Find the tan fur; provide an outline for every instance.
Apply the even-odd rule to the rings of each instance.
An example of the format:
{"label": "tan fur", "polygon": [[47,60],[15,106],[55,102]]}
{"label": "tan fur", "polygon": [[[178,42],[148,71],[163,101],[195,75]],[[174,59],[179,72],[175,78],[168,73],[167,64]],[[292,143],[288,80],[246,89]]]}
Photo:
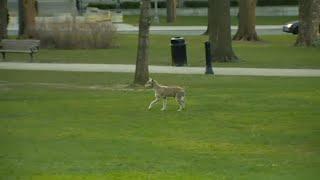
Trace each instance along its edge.
{"label": "tan fur", "polygon": [[161,85],[156,81],[152,79],[150,79],[146,84],[145,86],[147,87],[151,87],[154,89],[155,95],[155,100],[151,102],[148,108],[150,110],[154,104],[158,103],[162,97],[163,101],[163,106],[161,110],[166,110],[167,98],[170,97],[174,97],[179,104],[179,108],[178,111],[180,111],[185,108],[185,91],[183,88],[176,86],[165,86]]}

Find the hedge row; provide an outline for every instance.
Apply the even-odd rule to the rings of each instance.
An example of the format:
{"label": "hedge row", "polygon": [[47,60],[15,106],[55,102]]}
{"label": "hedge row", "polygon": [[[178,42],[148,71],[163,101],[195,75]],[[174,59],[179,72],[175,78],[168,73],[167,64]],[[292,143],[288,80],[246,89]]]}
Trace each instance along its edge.
{"label": "hedge row", "polygon": [[[95,7],[99,9],[116,9],[116,4],[97,3],[90,3],[89,2],[88,7]],[[140,3],[138,2],[122,2],[120,5],[121,9],[139,9],[140,5]],[[158,2],[158,8],[166,8],[166,2]],[[151,7],[154,8],[154,2],[151,2]]]}
{"label": "hedge row", "polygon": [[[185,7],[193,8],[197,8],[208,7],[208,1],[185,1],[184,4]],[[230,2],[230,6],[238,6],[238,1],[236,0],[231,0]]]}
{"label": "hedge row", "polygon": [[[291,5],[298,5],[298,0],[258,0],[257,3],[258,6],[272,6]],[[208,1],[200,0],[202,1],[185,1],[184,4],[185,7],[194,8],[208,7]],[[96,3],[89,3],[88,7],[95,7],[101,9],[116,9],[116,4]],[[138,2],[122,2],[120,5],[121,9],[137,9],[140,7],[140,3]],[[166,2],[164,1],[160,1],[162,2],[158,2],[158,8],[166,8]],[[230,5],[233,6],[238,6],[238,1],[240,0],[231,0]],[[154,7],[154,2],[151,2],[151,5],[153,9]]]}
{"label": "hedge row", "polygon": [[89,2],[88,7],[94,7],[100,9],[115,9],[116,7],[116,5],[115,4],[111,4],[99,3],[90,3]]}
{"label": "hedge row", "polygon": [[[298,1],[300,0],[257,0],[257,6],[274,6],[291,5],[298,5]],[[208,1],[203,1],[203,0],[201,1],[185,1],[184,4],[185,7],[196,8],[204,7],[208,7]],[[233,6],[238,6],[238,4],[239,0],[230,0],[230,5]]]}
{"label": "hedge row", "polygon": [[298,5],[299,0],[258,0],[257,3],[258,6],[275,6],[290,5]]}
{"label": "hedge row", "polygon": [[[208,1],[185,1],[184,4],[185,7],[193,8],[197,8],[208,7]],[[230,6],[238,6],[238,0],[231,0],[230,2]]]}

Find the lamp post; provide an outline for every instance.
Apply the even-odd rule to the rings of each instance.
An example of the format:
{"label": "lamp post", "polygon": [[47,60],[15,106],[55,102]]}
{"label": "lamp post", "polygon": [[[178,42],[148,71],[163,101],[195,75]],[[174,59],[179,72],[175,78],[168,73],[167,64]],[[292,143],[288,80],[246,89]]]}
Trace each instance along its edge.
{"label": "lamp post", "polygon": [[77,0],[69,0],[71,5],[71,12],[72,22],[75,23],[76,21],[76,17],[78,13],[77,8]]}
{"label": "lamp post", "polygon": [[178,2],[178,6],[179,8],[183,8],[184,6],[184,0],[179,0]]}
{"label": "lamp post", "polygon": [[154,22],[158,24],[159,24],[160,20],[159,21],[158,7],[158,0],[155,0],[154,3],[154,8],[155,12],[154,17]]}
{"label": "lamp post", "polygon": [[120,5],[120,0],[117,0],[116,7],[116,12],[119,13],[121,12]]}
{"label": "lamp post", "polygon": [[211,51],[211,45],[209,41],[205,42],[205,48],[206,64],[206,69],[205,74],[214,74],[212,67],[212,65],[211,58],[212,60]]}
{"label": "lamp post", "polygon": [[82,16],[84,12],[84,5],[83,0],[77,0],[76,3],[77,10],[80,16],[81,15]]}

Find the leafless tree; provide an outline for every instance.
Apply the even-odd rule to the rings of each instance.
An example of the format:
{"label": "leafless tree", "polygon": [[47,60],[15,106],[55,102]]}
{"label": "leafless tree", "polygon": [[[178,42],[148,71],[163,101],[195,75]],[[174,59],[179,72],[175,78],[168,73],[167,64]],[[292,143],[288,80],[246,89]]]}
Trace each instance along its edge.
{"label": "leafless tree", "polygon": [[7,0],[0,0],[0,40],[1,40],[7,37],[7,33],[8,19],[8,15]]}
{"label": "leafless tree", "polygon": [[143,0],[141,1],[140,10],[141,8],[140,14],[139,27],[138,48],[136,63],[136,67],[135,74],[134,83],[137,84],[143,85],[144,84],[148,81],[149,77],[149,72],[148,67],[149,59],[148,61],[149,55],[149,29],[151,21],[150,11],[151,5],[151,4],[150,0]]}
{"label": "leafless tree", "polygon": [[165,1],[167,2],[167,22],[170,23],[174,22],[176,19],[176,12],[177,0],[169,0]]}
{"label": "leafless tree", "polygon": [[36,6],[36,1],[34,0],[19,0],[19,36],[25,38],[30,38],[34,37],[35,29],[36,24],[35,19],[37,13]]}
{"label": "leafless tree", "polygon": [[255,41],[256,41],[260,40],[259,39],[255,29],[256,23],[256,17],[255,12],[257,0],[240,0],[239,3],[239,15],[238,13],[239,23],[237,32],[233,38],[233,40]]}
{"label": "leafless tree", "polygon": [[210,26],[209,33],[209,39],[211,44],[211,48],[212,60],[215,61],[224,62],[228,62],[237,61],[238,59],[234,52],[232,47],[231,32],[230,6],[230,1],[226,0],[227,1],[217,0],[209,0],[209,28]]}
{"label": "leafless tree", "polygon": [[299,33],[297,39],[295,43],[296,46],[312,46],[314,41],[318,38],[318,34],[320,29],[320,0],[299,0]]}

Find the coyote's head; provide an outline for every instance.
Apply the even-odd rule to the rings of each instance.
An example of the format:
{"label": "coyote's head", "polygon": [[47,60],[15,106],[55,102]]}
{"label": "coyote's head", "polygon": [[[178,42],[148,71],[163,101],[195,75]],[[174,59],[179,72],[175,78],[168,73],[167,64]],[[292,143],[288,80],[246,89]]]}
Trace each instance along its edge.
{"label": "coyote's head", "polygon": [[151,86],[151,89],[154,85],[155,82],[152,78],[148,78],[150,79],[146,82],[145,86],[146,88],[150,88]]}

